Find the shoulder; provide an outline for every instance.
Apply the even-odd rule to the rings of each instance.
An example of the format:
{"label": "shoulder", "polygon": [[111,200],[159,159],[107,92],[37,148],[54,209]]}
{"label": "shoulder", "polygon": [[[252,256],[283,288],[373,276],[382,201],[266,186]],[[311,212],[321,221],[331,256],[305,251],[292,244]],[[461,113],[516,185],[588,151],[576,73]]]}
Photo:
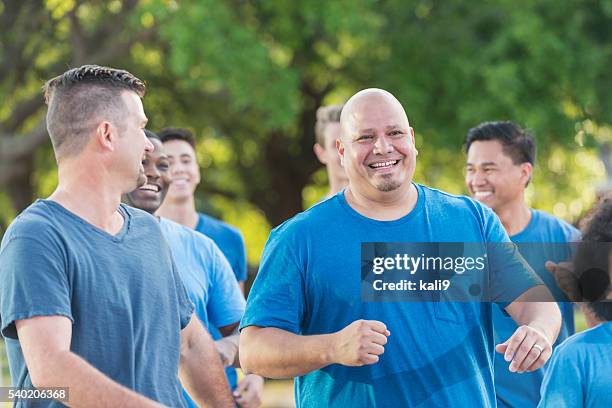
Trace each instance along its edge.
{"label": "shoulder", "polygon": [[271,236],[281,235],[286,236],[303,236],[311,231],[321,231],[321,228],[328,226],[330,222],[336,221],[344,215],[341,206],[339,196],[343,192],[319,202],[307,209],[298,213],[271,230]]}
{"label": "shoulder", "polygon": [[463,216],[470,215],[480,220],[485,221],[497,217],[491,209],[477,201],[467,196],[453,194],[427,186],[416,184],[418,191],[424,195],[425,205],[429,211],[439,211],[454,216],[459,215]]}
{"label": "shoulder", "polygon": [[165,218],[160,218],[160,226],[164,235],[169,242],[170,243],[179,242],[183,245],[189,245],[201,250],[213,251],[216,247],[216,245],[210,238],[187,227]]}
{"label": "shoulder", "polygon": [[576,241],[580,239],[580,231],[567,222],[552,215],[544,211],[533,209],[532,211],[533,217],[537,217],[537,222],[538,226],[544,227],[554,234],[560,234],[568,241]]}
{"label": "shoulder", "polygon": [[242,240],[242,235],[240,231],[235,227],[223,221],[209,215],[202,213],[198,213],[199,219],[199,224],[196,228],[201,225],[203,228],[202,233],[209,235],[208,232],[214,231],[214,234],[221,234],[227,237],[233,237],[231,238]]}
{"label": "shoulder", "polygon": [[6,231],[2,240],[3,245],[14,239],[19,238],[30,239],[42,241],[52,239],[59,239],[61,235],[62,223],[53,214],[55,210],[52,205],[42,200],[38,200],[27,208],[20,214],[14,220]]}
{"label": "shoulder", "polygon": [[593,354],[590,350],[594,344],[602,343],[600,339],[603,325],[600,325],[586,330],[571,336],[564,341],[555,349],[556,359],[564,361],[573,361],[577,359],[581,360],[585,357]]}

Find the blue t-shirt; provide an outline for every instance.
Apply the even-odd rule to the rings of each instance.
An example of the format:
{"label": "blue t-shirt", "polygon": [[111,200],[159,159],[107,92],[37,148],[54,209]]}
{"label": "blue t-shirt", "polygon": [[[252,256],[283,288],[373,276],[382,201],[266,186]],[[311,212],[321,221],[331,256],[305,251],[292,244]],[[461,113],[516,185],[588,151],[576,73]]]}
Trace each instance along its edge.
{"label": "blue t-shirt", "polygon": [[[164,218],[160,218],[160,224],[163,235],[167,240],[174,258],[177,269],[182,279],[191,300],[195,306],[195,313],[210,332],[219,332],[216,328],[226,326],[240,321],[244,313],[245,301],[234,275],[228,262],[215,243],[209,238],[188,228]],[[196,406],[189,396],[183,391],[189,406]],[[234,384],[230,384],[234,389],[235,385],[235,375]]]}
{"label": "blue t-shirt", "polygon": [[[240,282],[247,280],[246,247],[242,235],[238,229],[222,221],[203,213],[198,213],[199,217],[195,230],[207,236],[213,240],[228,260],[237,281]],[[232,367],[226,367],[226,372],[228,380],[232,389],[235,389],[237,385],[237,371]],[[210,331],[212,336],[216,340],[222,337],[221,333],[213,326]]]}
{"label": "blue t-shirt", "polygon": [[203,213],[198,213],[199,217],[195,230],[211,238],[217,245],[229,262],[238,282],[247,280],[247,274],[246,251],[245,244],[242,235],[238,229],[224,222]]}
{"label": "blue t-shirt", "polygon": [[[14,321],[38,316],[59,315],[69,318],[72,324],[71,350],[113,380],[141,394],[169,406],[185,406],[178,375],[181,330],[188,324],[193,312],[193,306],[174,266],[170,252],[155,218],[145,212],[122,205],[118,208],[124,218],[123,228],[115,235],[111,235],[87,222],[54,201],[38,200],[17,217],[4,235],[0,252],[0,306],[1,330],[6,339],[6,345],[13,386],[24,388],[32,387],[31,379],[21,351]],[[39,406],[55,407],[64,406],[60,402],[50,401]],[[28,402],[22,401],[22,406],[29,406]]]}
{"label": "blue t-shirt", "polygon": [[553,408],[612,407],[612,322],[605,322],[595,327],[572,336],[555,349],[542,383],[542,398],[538,406],[542,408]]}
{"label": "blue t-shirt", "polygon": [[[521,254],[539,276],[553,291],[556,298],[560,300],[567,300],[554,283],[554,277],[544,266],[547,261],[559,262],[571,260],[571,249],[569,245],[559,245],[563,243],[580,241],[580,232],[569,224],[544,212],[536,210],[531,210],[532,217],[527,227],[519,233],[510,237],[512,241],[518,244]],[[545,367],[530,373],[514,373],[509,371],[509,363],[505,361],[502,354],[496,353],[494,366],[497,397],[499,407],[536,407],[540,398],[540,387],[544,375]],[[493,313],[495,341],[501,343],[507,340],[519,326],[512,319],[497,308]],[[558,302],[562,315],[562,326],[555,345],[559,344],[575,332],[573,307],[571,302]]]}
{"label": "blue t-shirt", "polygon": [[[394,302],[362,302],[360,296],[361,242],[509,242],[508,237],[497,217],[492,211],[469,198],[452,195],[417,184],[418,198],[415,208],[407,215],[395,221],[378,221],[362,216],[351,208],[342,192],[283,223],[271,232],[263,254],[259,272],[248,298],[246,312],[240,326],[274,327],[301,335],[323,334],[336,332],[358,319],[379,320],[386,324],[391,333],[384,353],[377,364],[360,367],[347,367],[334,364],[297,378],[295,382],[296,405],[306,407],[335,407],[495,406],[493,378],[493,338],[491,318],[492,303]],[[501,259],[509,273],[496,273],[497,279],[512,279],[512,284],[495,283],[494,287],[508,289],[503,298],[513,299],[540,282],[520,259]]]}

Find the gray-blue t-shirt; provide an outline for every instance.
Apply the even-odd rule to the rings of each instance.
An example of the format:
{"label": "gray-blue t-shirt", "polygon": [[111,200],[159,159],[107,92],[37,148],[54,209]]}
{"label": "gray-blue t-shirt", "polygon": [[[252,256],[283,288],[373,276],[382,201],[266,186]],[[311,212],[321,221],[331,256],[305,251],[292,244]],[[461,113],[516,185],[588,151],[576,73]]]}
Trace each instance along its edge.
{"label": "gray-blue t-shirt", "polygon": [[[20,347],[14,321],[38,316],[61,315],[72,320],[71,350],[113,380],[143,395],[169,406],[184,406],[178,374],[181,329],[187,325],[193,312],[193,306],[174,266],[168,246],[162,236],[157,220],[145,212],[122,205],[119,209],[125,221],[120,233],[111,235],[87,222],[52,200],[38,200],[21,214],[11,225],[4,236],[0,250],[0,307],[1,331],[5,338],[13,386],[22,388],[33,387]],[[62,406],[60,402],[50,401],[45,406]]]}

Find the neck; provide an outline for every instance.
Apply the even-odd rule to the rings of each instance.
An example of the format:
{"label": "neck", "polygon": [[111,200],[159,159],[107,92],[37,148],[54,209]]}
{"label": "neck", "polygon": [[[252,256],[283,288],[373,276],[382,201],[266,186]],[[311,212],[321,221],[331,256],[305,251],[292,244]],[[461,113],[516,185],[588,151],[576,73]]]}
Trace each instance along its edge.
{"label": "neck", "polygon": [[48,199],[58,203],[68,210],[95,226],[110,233],[118,232],[123,224],[123,218],[117,211],[121,201],[121,188],[105,169],[99,167],[93,168],[85,163],[75,162],[59,165],[58,173],[59,185]]}
{"label": "neck", "polygon": [[513,236],[524,230],[528,225],[531,219],[531,212],[524,201],[524,197],[520,199],[509,203],[500,208],[495,210],[509,236]]}
{"label": "neck", "polygon": [[348,183],[345,179],[336,179],[330,178],[329,189],[328,193],[327,193],[326,197],[330,197],[337,194],[339,192],[346,187],[347,187]]}
{"label": "neck", "polygon": [[372,196],[367,196],[355,190],[349,185],[345,192],[345,196],[348,203],[354,210],[364,216],[375,220],[384,221],[390,221],[399,219],[411,212],[415,206],[418,198],[418,193],[415,186],[411,183],[406,186],[400,188],[393,192],[379,192]]}
{"label": "neck", "polygon": [[195,202],[193,196],[180,200],[173,199],[168,196],[166,198],[156,213],[157,215],[171,220],[194,230],[198,222],[198,214],[195,208]]}

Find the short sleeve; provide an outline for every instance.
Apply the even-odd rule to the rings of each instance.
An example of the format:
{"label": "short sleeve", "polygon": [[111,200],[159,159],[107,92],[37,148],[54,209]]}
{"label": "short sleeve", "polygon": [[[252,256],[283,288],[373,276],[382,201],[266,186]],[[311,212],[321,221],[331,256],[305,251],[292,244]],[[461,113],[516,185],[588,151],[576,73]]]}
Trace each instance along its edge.
{"label": "short sleeve", "polygon": [[46,242],[42,239],[26,237],[15,237],[8,240],[0,252],[0,307],[1,329],[3,335],[10,338],[17,339],[17,334],[14,321],[40,316],[62,315],[67,317],[74,322],[71,310],[71,293],[65,256],[55,242]]}
{"label": "short sleeve", "polygon": [[538,408],[569,408],[582,407],[584,403],[583,379],[581,374],[579,361],[573,361],[572,354],[570,350],[561,346],[556,349],[547,369],[541,387],[541,399]]}
{"label": "short sleeve", "polygon": [[232,324],[240,321],[244,313],[245,307],[245,301],[228,261],[217,246],[213,244],[212,256],[213,258],[211,274],[211,291],[207,307],[207,311],[210,324],[218,328]]}
{"label": "short sleeve", "polygon": [[299,334],[301,330],[301,324],[303,319],[305,302],[303,272],[295,255],[290,243],[292,240],[284,238],[283,234],[274,230],[264,249],[259,271],[248,297],[246,310],[241,325],[241,329],[248,326],[273,327]]}

